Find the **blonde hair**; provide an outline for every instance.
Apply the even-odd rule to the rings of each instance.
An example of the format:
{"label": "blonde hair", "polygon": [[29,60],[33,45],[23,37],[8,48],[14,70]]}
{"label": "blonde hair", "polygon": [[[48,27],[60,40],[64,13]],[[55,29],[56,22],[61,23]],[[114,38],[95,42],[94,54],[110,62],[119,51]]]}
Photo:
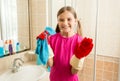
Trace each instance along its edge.
{"label": "blonde hair", "polygon": [[[77,19],[77,15],[75,11],[72,7],[68,6],[66,6],[62,7],[59,11],[58,10],[57,17],[61,14],[66,11],[68,11],[72,13],[75,19]],[[78,25],[77,26],[77,33],[82,36],[82,33],[81,24],[79,20],[77,20]],[[58,24],[57,24],[56,28],[56,32],[59,33],[60,31]]]}

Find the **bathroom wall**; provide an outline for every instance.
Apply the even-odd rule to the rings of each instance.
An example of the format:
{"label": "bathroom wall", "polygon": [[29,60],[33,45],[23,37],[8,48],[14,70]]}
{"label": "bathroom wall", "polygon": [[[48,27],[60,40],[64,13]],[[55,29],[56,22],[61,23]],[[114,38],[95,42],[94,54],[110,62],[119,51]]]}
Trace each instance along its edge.
{"label": "bathroom wall", "polygon": [[98,55],[97,54],[96,61],[96,68],[95,72],[96,70],[96,75],[95,76],[93,75],[94,73],[94,68],[95,70],[94,64],[94,60],[92,55],[89,56],[85,59],[84,64],[83,70],[79,72],[79,79],[82,81],[94,81],[93,78],[93,77],[97,78],[94,80],[97,81],[120,81],[118,80],[119,68],[119,59],[118,59],[114,57],[109,57]]}
{"label": "bathroom wall", "polygon": [[17,9],[18,15],[17,13],[18,17],[18,27],[19,25],[18,30],[19,30],[18,33],[18,39],[20,43],[22,49],[23,48],[30,48],[30,43],[29,38],[30,40],[29,31],[29,17],[28,4],[28,0],[17,0]]}
{"label": "bathroom wall", "polygon": [[120,58],[120,34],[119,30],[120,26],[119,21],[120,23],[120,2],[119,0],[113,1],[115,0],[100,0],[98,3],[98,22],[97,27],[98,25],[98,30],[97,35],[98,33],[97,40],[97,54],[107,56],[115,57]]}
{"label": "bathroom wall", "polygon": [[119,70],[118,73],[119,71],[118,81],[120,81],[120,58],[119,61]]}
{"label": "bathroom wall", "polygon": [[[56,28],[57,20],[57,13],[60,8],[65,5],[66,5],[65,2],[65,0],[53,0],[55,1],[52,0],[48,2],[50,3],[47,5],[52,6],[47,9],[51,11],[52,12],[49,12],[48,16],[50,16],[48,19],[48,24],[54,28],[55,29]],[[51,18],[50,19],[50,17],[51,17]]]}
{"label": "bathroom wall", "polygon": [[[105,64],[103,74],[104,72],[106,76],[107,74],[106,78],[101,79],[103,80],[108,81],[118,81],[118,76],[120,75],[119,70],[120,70],[119,66],[120,62],[120,34],[119,30],[120,26],[119,22],[120,20],[120,4],[119,6],[120,1],[119,0],[113,1],[115,0],[99,0],[98,3],[98,22],[97,27],[98,29],[97,36],[98,34],[97,39],[97,54],[100,55],[106,59],[103,60],[107,62],[103,63]],[[101,58],[100,60],[102,60]],[[110,60],[107,60],[108,59]]]}
{"label": "bathroom wall", "polygon": [[46,16],[47,18],[46,7],[46,0],[29,0],[30,12],[30,26],[31,34],[30,32],[31,36],[31,49],[33,49],[33,51],[36,47],[36,37],[43,31],[45,27],[47,22],[45,21],[47,21]]}

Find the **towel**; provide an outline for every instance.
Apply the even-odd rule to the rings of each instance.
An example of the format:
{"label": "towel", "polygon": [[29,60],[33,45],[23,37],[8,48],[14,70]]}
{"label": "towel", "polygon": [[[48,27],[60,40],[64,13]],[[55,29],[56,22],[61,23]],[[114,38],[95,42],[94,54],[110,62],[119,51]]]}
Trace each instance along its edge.
{"label": "towel", "polygon": [[37,45],[35,51],[36,55],[37,53],[38,58],[37,63],[40,64],[46,65],[49,58],[54,56],[53,53],[53,52],[49,44],[48,37],[51,35],[55,34],[56,32],[52,29],[53,28],[48,26],[44,28],[46,29],[36,37],[37,41]]}
{"label": "towel", "polygon": [[49,56],[48,52],[49,54],[48,49],[48,44],[46,39],[42,40],[41,39],[37,39],[37,45],[35,53],[39,55],[39,58],[43,65],[44,63],[44,66],[47,62]]}

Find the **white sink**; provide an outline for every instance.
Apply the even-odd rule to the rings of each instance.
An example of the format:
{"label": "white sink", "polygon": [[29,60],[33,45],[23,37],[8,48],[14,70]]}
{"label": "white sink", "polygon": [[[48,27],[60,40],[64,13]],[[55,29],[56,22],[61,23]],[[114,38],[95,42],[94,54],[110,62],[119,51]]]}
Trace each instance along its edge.
{"label": "white sink", "polygon": [[15,73],[11,73],[13,72],[10,70],[7,71],[0,76],[0,81],[38,81],[43,78],[46,74],[46,70],[41,66],[34,65],[32,66],[21,66],[23,67],[19,68],[19,71]]}

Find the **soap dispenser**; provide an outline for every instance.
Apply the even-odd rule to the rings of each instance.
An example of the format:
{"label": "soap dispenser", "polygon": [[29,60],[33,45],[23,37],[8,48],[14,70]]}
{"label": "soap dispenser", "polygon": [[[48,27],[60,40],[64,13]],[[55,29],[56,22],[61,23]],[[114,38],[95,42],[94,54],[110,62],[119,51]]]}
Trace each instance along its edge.
{"label": "soap dispenser", "polygon": [[9,41],[7,39],[4,43],[4,45],[5,55],[9,54],[9,48],[8,50],[9,45]]}
{"label": "soap dispenser", "polygon": [[0,57],[4,56],[4,49],[3,40],[0,40]]}
{"label": "soap dispenser", "polygon": [[20,43],[18,41],[16,44],[16,52],[19,52],[20,50]]}
{"label": "soap dispenser", "polygon": [[13,53],[12,41],[10,39],[9,41],[9,54],[12,55]]}

